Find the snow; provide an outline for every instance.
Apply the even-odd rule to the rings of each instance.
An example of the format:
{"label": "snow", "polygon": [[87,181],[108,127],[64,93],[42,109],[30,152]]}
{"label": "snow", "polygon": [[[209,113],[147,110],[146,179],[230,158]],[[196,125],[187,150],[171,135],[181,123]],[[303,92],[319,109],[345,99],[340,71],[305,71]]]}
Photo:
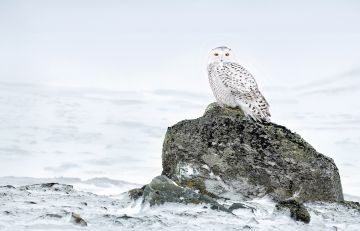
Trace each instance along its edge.
{"label": "snow", "polygon": [[[167,127],[185,118],[195,118],[202,115],[207,105],[213,100],[211,95],[204,95],[200,93],[175,91],[160,89],[152,91],[113,91],[97,89],[65,88],[34,85],[0,83],[0,159],[1,163],[0,176],[25,176],[41,178],[61,177],[86,179],[104,177],[137,183],[145,184],[161,172],[161,154],[162,144]],[[299,134],[319,151],[333,158],[339,169],[345,194],[351,197],[360,197],[360,178],[354,176],[360,175],[358,150],[360,150],[358,120],[360,116],[359,107],[341,103],[349,98],[357,98],[358,91],[348,91],[335,94],[329,93],[341,87],[345,89],[359,84],[357,73],[350,73],[339,83],[338,78],[330,77],[308,87],[293,88],[289,86],[281,91],[269,89],[269,100],[272,106],[273,121],[286,126]],[[285,96],[289,100],[294,103],[278,101]],[[318,102],[315,106],[312,102],[315,97]],[[332,105],[337,105],[336,110]]]}
{"label": "snow", "polygon": [[[88,223],[89,230],[108,229],[117,229],[120,224],[123,230],[145,229],[149,230],[166,229],[171,226],[173,230],[190,229],[201,230],[204,226],[211,230],[245,229],[249,226],[256,230],[300,230],[304,228],[302,224],[291,221],[287,215],[275,214],[273,203],[268,201],[253,202],[259,207],[254,214],[242,210],[236,211],[234,216],[204,209],[200,206],[166,205],[152,209],[141,206],[139,202],[132,204],[121,193],[133,188],[141,187],[161,172],[161,151],[164,135],[168,126],[186,118],[196,118],[202,114],[208,103],[212,101],[211,95],[203,95],[191,92],[183,92],[160,89],[152,91],[114,91],[91,89],[48,87],[37,85],[11,84],[0,83],[0,162],[0,185],[11,185],[18,186],[51,182],[56,182],[73,185],[76,192],[67,197],[30,191],[35,194],[28,195],[23,191],[12,190],[15,194],[11,197],[1,197],[2,212],[7,211],[11,214],[0,216],[0,229],[11,230],[31,229],[35,230],[50,229],[83,229],[69,223],[69,212],[79,213]],[[333,79],[333,84],[326,82],[309,88],[290,88],[281,92],[270,90],[269,99],[273,106],[273,120],[290,128],[302,136],[318,150],[333,158],[340,171],[346,200],[360,201],[360,178],[354,177],[360,174],[358,153],[360,146],[358,129],[359,108],[340,103],[341,101],[357,95],[357,91],[349,91],[336,94],[329,93],[331,89],[335,90],[339,88],[337,80]],[[351,213],[342,208],[331,205],[307,205],[311,210],[313,220],[306,230],[330,230],[333,226],[340,230],[360,230],[359,225]],[[340,84],[344,87],[358,84],[357,75],[352,75]],[[46,213],[64,213],[61,219],[42,217]],[[125,213],[137,218],[125,220],[116,217]],[[183,169],[190,175],[197,174],[193,167],[189,166]],[[279,101],[283,94],[287,95],[291,103]],[[310,104],[314,97],[320,102],[321,106]],[[86,208],[80,202],[94,203]],[[331,105],[338,105],[336,109]],[[32,201],[38,204],[28,203]]]}
{"label": "snow", "polygon": [[190,165],[186,164],[180,164],[178,167],[179,176],[178,176],[180,179],[179,175],[180,176],[186,179],[192,178],[193,177],[199,175],[199,173],[197,169]]}
{"label": "snow", "polygon": [[79,178],[70,178],[66,177],[50,178],[42,178],[20,177],[0,177],[0,186],[9,185],[16,186],[14,187],[32,184],[50,183],[54,183],[67,184],[72,185],[76,190],[89,192],[94,193],[100,195],[117,195],[124,192],[134,188],[138,188],[142,186],[142,185],[119,180],[116,180],[103,177],[101,178],[93,178],[86,180],[82,180]]}
{"label": "snow", "polygon": [[[76,190],[67,185],[60,185],[49,187],[44,187],[40,185],[24,186],[15,188],[9,187],[0,187],[0,230],[81,230],[85,229],[72,221],[71,213],[76,213],[87,222],[86,230],[203,230],[206,226],[206,230],[315,230],[339,230],[354,231],[360,229],[359,211],[336,204],[326,203],[319,203],[305,204],[311,215],[310,224],[293,221],[286,212],[275,210],[275,203],[266,197],[250,201],[242,202],[250,208],[234,210],[234,214],[227,213],[210,209],[208,205],[185,205],[169,203],[161,206],[151,207],[141,204],[141,199],[132,203],[126,194],[115,196],[104,196]],[[233,202],[219,201],[228,205]]]}

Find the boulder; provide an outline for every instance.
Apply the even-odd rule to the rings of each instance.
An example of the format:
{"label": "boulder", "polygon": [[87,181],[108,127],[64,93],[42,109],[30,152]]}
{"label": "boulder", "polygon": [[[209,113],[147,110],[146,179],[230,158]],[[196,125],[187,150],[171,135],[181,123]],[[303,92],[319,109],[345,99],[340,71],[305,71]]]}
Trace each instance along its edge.
{"label": "boulder", "polygon": [[241,109],[223,108],[214,103],[209,105],[203,116],[197,119],[181,121],[167,130],[163,146],[162,160],[163,170],[162,174],[175,182],[180,186],[196,189],[203,194],[215,198],[221,197],[238,200],[249,199],[268,195],[277,200],[283,200],[293,197],[301,201],[343,201],[343,196],[339,173],[334,161],[330,158],[318,152],[298,135],[283,126],[268,122],[256,122],[245,116]]}

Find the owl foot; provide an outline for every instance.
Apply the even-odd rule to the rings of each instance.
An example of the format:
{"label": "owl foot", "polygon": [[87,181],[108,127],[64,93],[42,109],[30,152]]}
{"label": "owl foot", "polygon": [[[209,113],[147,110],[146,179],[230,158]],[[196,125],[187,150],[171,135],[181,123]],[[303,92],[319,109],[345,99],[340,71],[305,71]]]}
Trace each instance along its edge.
{"label": "owl foot", "polygon": [[230,112],[242,112],[241,108],[237,107],[233,108],[235,107],[229,107],[225,106],[224,109],[225,111]]}

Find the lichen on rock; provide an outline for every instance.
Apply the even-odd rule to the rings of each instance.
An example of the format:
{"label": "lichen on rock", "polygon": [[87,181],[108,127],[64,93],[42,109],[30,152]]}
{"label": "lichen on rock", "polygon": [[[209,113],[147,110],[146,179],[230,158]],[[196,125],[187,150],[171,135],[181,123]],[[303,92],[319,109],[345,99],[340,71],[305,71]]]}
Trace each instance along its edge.
{"label": "lichen on rock", "polygon": [[276,206],[277,209],[280,210],[289,210],[291,218],[297,221],[301,221],[305,223],[309,223],[311,218],[309,213],[303,204],[296,200],[292,199],[288,200],[286,200],[278,202]]}
{"label": "lichen on rock", "polygon": [[163,166],[162,174],[184,187],[192,188],[208,195],[236,199],[249,199],[269,195],[278,200],[288,199],[294,196],[303,201],[343,201],[343,196],[339,173],[333,160],[318,152],[298,135],[283,126],[273,123],[253,121],[245,116],[241,109],[235,109],[223,108],[214,103],[209,105],[202,117],[192,120],[184,120],[169,128],[165,137],[162,156]]}
{"label": "lichen on rock", "polygon": [[133,200],[136,200],[143,196],[144,188],[145,190],[146,185],[140,188],[136,188],[128,191],[129,198]]}
{"label": "lichen on rock", "polygon": [[212,198],[207,195],[202,194],[190,189],[179,186],[174,182],[165,176],[157,176],[152,180],[150,184],[146,185],[143,192],[143,203],[149,203],[150,206],[159,205],[166,203],[201,204],[209,204],[212,209],[228,212],[230,212],[229,210]]}

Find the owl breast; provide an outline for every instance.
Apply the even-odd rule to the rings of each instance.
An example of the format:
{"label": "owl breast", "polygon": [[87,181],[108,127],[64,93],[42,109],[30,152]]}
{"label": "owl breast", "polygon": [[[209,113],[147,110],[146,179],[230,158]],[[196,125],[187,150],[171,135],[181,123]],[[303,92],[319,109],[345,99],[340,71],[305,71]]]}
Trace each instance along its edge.
{"label": "owl breast", "polygon": [[219,77],[222,73],[224,73],[223,67],[219,64],[210,64],[208,68],[208,76],[210,85],[214,95],[218,103],[222,106],[236,107],[237,105],[235,98],[230,89],[226,87]]}

